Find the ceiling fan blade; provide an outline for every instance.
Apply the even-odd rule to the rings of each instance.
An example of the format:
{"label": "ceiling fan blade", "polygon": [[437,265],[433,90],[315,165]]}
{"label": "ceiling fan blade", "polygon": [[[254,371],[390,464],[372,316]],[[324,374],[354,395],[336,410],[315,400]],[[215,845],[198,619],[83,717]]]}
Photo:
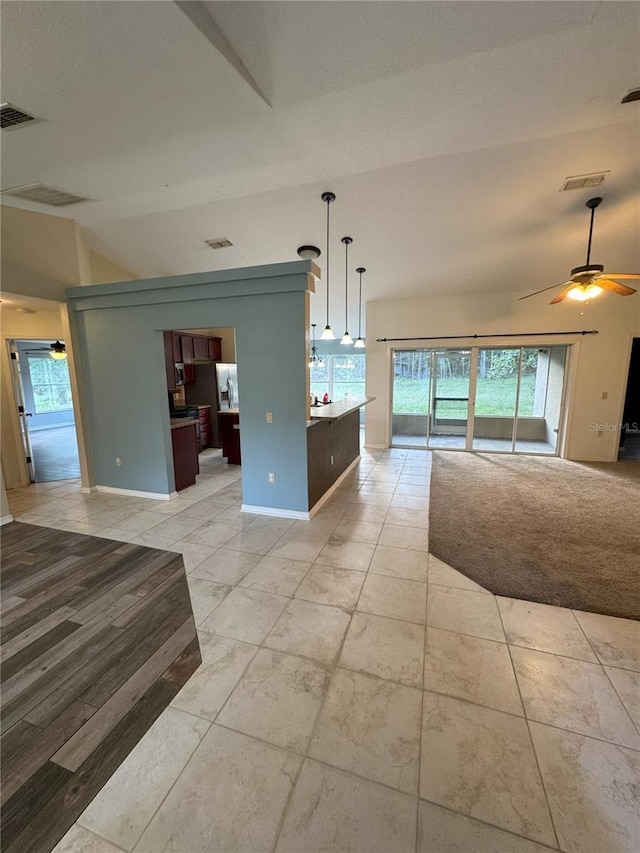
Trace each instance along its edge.
{"label": "ceiling fan blade", "polygon": [[602,274],[608,279],[640,279],[640,273],[634,274],[623,274],[611,273],[607,272]]}
{"label": "ceiling fan blade", "polygon": [[612,291],[619,295],[624,296],[631,295],[636,292],[636,289],[627,286],[611,280],[607,278],[598,278],[595,283],[604,289]]}
{"label": "ceiling fan blade", "polygon": [[523,300],[539,294],[556,288],[565,285],[573,284],[573,282],[569,282],[565,281],[532,293],[525,295],[527,296],[520,297],[518,301],[522,301]]}
{"label": "ceiling fan blade", "polygon": [[549,304],[555,304],[559,303],[565,299],[570,291],[575,287],[575,282],[571,281],[556,297],[553,298]]}

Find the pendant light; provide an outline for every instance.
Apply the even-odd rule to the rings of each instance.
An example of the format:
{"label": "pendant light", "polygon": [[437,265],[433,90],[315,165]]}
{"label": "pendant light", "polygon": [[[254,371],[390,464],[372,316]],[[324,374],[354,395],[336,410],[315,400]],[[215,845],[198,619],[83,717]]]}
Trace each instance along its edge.
{"label": "pendant light", "polygon": [[321,197],[327,205],[326,246],[327,259],[326,264],[326,326],[321,335],[321,340],[335,340],[335,336],[331,328],[329,320],[330,278],[330,209],[331,202],[335,201],[336,195],[331,192],[324,192]]}
{"label": "pendant light", "polygon": [[365,348],[365,342],[361,335],[361,324],[362,302],[362,274],[366,272],[366,268],[360,267],[355,270],[359,275],[359,305],[358,318],[359,322],[358,327],[358,337],[355,342],[354,348]]}
{"label": "pendant light", "polygon": [[316,324],[312,322],[312,344],[309,363],[309,367],[312,368],[315,366],[319,367],[323,367],[324,365],[322,358],[319,356],[316,345],[316,339],[315,334]]}
{"label": "pendant light", "polygon": [[342,242],[345,246],[345,332],[340,342],[343,345],[353,345],[353,340],[347,329],[348,329],[348,247],[353,241],[351,237],[346,236],[342,238]]}

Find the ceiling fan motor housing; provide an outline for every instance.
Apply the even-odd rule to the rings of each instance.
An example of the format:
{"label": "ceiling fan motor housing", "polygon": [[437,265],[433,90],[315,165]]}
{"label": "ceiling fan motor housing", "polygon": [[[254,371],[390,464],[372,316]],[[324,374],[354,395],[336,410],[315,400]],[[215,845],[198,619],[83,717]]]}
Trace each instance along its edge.
{"label": "ceiling fan motor housing", "polygon": [[603,265],[589,263],[585,265],[579,266],[571,270],[571,277],[573,280],[580,279],[588,279],[594,276],[603,273],[604,269]]}

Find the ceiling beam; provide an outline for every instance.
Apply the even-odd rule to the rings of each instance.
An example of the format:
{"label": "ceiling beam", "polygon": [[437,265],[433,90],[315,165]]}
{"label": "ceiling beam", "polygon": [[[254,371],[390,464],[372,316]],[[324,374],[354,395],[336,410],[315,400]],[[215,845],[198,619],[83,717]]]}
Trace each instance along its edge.
{"label": "ceiling beam", "polygon": [[263,92],[223,32],[209,12],[204,3],[199,0],[173,0],[180,9],[191,21],[195,26],[242,77],[268,106],[272,106]]}

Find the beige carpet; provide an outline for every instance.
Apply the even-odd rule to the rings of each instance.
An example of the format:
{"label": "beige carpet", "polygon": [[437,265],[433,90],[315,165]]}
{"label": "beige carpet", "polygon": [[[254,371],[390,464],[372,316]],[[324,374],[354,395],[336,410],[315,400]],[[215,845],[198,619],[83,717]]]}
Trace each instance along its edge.
{"label": "beige carpet", "polygon": [[557,459],[434,451],[430,505],[430,550],[434,555],[460,571],[495,594],[634,619],[640,619],[640,465],[636,461],[607,464],[575,463]]}

